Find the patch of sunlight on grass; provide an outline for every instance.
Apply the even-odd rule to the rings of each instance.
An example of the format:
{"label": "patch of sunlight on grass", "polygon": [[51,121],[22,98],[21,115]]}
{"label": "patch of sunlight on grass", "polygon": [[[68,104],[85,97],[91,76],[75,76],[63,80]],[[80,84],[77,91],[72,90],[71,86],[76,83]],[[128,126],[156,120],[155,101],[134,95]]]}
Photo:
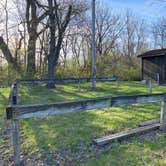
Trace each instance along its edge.
{"label": "patch of sunlight on grass", "polygon": [[[36,119],[22,120],[22,125],[25,136],[26,134],[25,142],[34,139],[32,142],[36,141],[35,145],[39,147],[45,148],[51,145],[51,148],[56,149],[56,150],[63,147],[67,147],[72,148],[73,145],[77,145],[82,141],[86,143],[86,144],[90,144],[94,138],[102,136],[110,133],[110,131],[114,133],[119,131],[126,130],[133,127],[136,127],[140,121],[145,120],[151,118],[155,118],[159,115],[152,109],[143,113],[134,109],[130,106],[125,106],[120,108],[110,108],[94,110],[84,112],[65,114],[62,116],[54,116],[40,119]],[[146,106],[148,109],[148,105],[151,107],[151,104],[140,104],[136,107],[142,107]]]}
{"label": "patch of sunlight on grass", "polygon": [[5,105],[8,97],[9,95],[10,88],[0,88],[0,135],[2,133],[5,127],[6,121],[6,116],[5,111],[4,108],[5,110]]}

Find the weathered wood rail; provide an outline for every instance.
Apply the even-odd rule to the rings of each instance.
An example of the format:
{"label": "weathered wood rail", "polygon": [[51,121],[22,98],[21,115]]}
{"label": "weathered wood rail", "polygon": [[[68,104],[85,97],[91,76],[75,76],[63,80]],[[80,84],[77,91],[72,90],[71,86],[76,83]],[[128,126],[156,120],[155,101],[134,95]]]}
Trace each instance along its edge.
{"label": "weathered wood rail", "polygon": [[166,95],[166,93],[162,93],[158,94],[149,94],[143,95],[145,94],[135,95],[118,96],[112,97],[103,97],[85,100],[77,101],[64,102],[49,104],[45,104],[25,105],[18,105],[8,106],[6,107],[6,111],[8,119],[20,119],[25,118],[40,117],[52,115],[57,115],[71,112],[75,112],[100,108],[119,106],[127,104],[145,103],[148,102],[155,102],[160,101],[164,99]]}
{"label": "weathered wood rail", "polygon": [[[20,166],[20,153],[19,130],[19,119],[48,116],[53,115],[58,115],[72,112],[76,112],[89,110],[93,109],[109,107],[125,105],[126,104],[135,104],[140,103],[155,102],[162,101],[161,108],[161,113],[160,120],[158,120],[150,126],[148,124],[143,127],[137,129],[133,129],[128,131],[115,134],[112,136],[108,136],[94,140],[98,145],[102,145],[109,142],[113,139],[117,139],[128,136],[151,129],[159,128],[163,130],[166,129],[166,93],[152,94],[127,95],[123,96],[117,96],[103,97],[85,100],[77,101],[63,102],[48,104],[23,105],[18,105],[18,99],[17,101],[18,93],[18,83],[26,84],[47,83],[64,83],[79,82],[81,79],[66,79],[64,80],[19,80],[15,81],[12,85],[11,92],[7,103],[6,110],[7,119],[12,120],[13,128],[13,136],[14,158],[14,163],[16,166]],[[99,81],[112,81],[112,79],[106,79],[104,78]],[[89,80],[83,79],[80,81],[87,81]]]}
{"label": "weathered wood rail", "polygon": [[[21,83],[26,84],[32,84],[47,83],[55,83],[57,84],[70,83],[86,82],[90,82],[94,79],[90,78],[78,78],[80,79],[76,78],[68,78],[64,79],[56,79],[52,80],[44,79],[40,80],[42,79],[27,80],[17,80]],[[94,80],[99,81],[115,81],[119,80],[115,77],[110,77],[112,78],[97,78]]]}
{"label": "weathered wood rail", "polygon": [[158,129],[160,127],[160,123],[156,123],[154,124],[145,126],[132,129],[125,131],[124,131],[117,133],[102,137],[103,138],[94,139],[94,142],[98,145],[104,145],[114,140],[118,140],[131,136],[135,134],[137,134],[151,130]]}

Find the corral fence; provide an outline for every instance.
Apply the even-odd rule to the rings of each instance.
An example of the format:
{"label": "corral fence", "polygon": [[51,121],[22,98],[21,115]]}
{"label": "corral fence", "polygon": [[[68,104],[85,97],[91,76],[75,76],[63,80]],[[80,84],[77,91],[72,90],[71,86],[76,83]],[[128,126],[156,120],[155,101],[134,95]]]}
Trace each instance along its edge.
{"label": "corral fence", "polygon": [[[160,118],[151,121],[145,122],[142,126],[135,129],[132,129],[128,131],[119,133],[101,138],[95,139],[94,142],[98,145],[102,145],[107,143],[114,139],[117,139],[128,136],[138,133],[150,130],[151,129],[156,129],[160,128],[162,130],[166,130],[166,93],[152,94],[127,95],[123,96],[115,96],[95,98],[86,100],[75,101],[65,102],[61,102],[50,104],[45,104],[23,105],[18,105],[18,84],[20,83],[24,84],[43,83],[69,83],[83,81],[87,82],[92,80],[90,79],[62,79],[60,80],[18,80],[13,82],[7,104],[6,109],[7,120],[11,120],[13,128],[12,131],[12,136],[14,152],[14,165],[19,166],[20,164],[20,152],[19,129],[19,119],[24,119],[29,118],[49,116],[54,115],[58,115],[72,112],[76,112],[89,110],[93,109],[109,107],[125,105],[126,104],[134,104],[139,103],[156,102],[161,101],[161,113]],[[116,81],[116,78],[101,78],[97,81]]]}

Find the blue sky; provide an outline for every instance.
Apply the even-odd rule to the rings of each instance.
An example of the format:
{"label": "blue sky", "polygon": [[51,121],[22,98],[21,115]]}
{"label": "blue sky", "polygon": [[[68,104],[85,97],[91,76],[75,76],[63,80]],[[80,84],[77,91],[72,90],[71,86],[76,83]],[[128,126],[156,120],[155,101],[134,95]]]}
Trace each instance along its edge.
{"label": "blue sky", "polygon": [[[166,2],[162,2],[159,0],[102,0],[101,2],[106,4],[112,8],[114,12],[123,14],[124,12],[125,14],[126,9],[131,9],[133,11],[134,15],[138,16],[138,17],[146,19],[149,22],[157,20],[157,18],[165,15],[166,17]],[[101,0],[97,0],[99,1]]]}

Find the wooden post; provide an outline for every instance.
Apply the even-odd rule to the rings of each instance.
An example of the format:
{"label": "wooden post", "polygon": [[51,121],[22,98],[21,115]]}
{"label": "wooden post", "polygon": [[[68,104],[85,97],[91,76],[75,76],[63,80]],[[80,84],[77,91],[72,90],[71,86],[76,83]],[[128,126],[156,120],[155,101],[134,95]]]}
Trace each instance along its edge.
{"label": "wooden post", "polygon": [[[14,165],[16,166],[20,166],[20,149],[19,134],[19,120],[17,119],[12,119],[12,136],[13,142],[14,158]],[[18,101],[17,97],[18,99],[18,94],[17,94],[18,92],[17,81],[15,81],[13,87],[14,85],[13,89],[12,100],[12,104],[15,105],[16,105]]]}
{"label": "wooden post", "polygon": [[141,61],[141,79],[144,80],[144,60],[142,56]]}
{"label": "wooden post", "polygon": [[12,127],[13,125],[12,132],[13,138],[13,142],[14,156],[14,165],[16,166],[20,166],[20,149],[19,134],[19,120],[17,119],[13,119],[12,122]]}
{"label": "wooden post", "polygon": [[161,109],[160,122],[160,128],[161,130],[165,130],[166,128],[166,97],[161,103]]}
{"label": "wooden post", "polygon": [[13,90],[12,103],[14,105],[18,104],[17,103],[17,92],[18,94],[17,82],[15,80],[13,87],[14,85]]}
{"label": "wooden post", "polygon": [[157,84],[160,85],[160,76],[158,72],[157,75]]}
{"label": "wooden post", "polygon": [[152,80],[150,79],[148,83],[149,85],[149,92],[151,95],[152,91]]}

